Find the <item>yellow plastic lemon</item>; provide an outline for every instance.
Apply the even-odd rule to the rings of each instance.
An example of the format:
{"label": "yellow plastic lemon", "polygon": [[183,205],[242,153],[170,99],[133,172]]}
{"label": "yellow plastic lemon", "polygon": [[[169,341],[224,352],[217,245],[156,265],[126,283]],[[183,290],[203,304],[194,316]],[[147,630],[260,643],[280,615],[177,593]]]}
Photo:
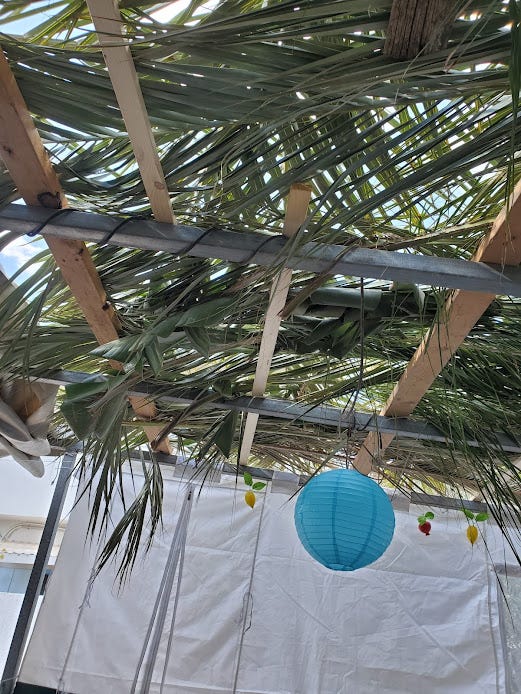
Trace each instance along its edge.
{"label": "yellow plastic lemon", "polygon": [[472,545],[475,543],[478,538],[478,531],[477,527],[473,525],[469,525],[467,529],[466,534],[468,539]]}
{"label": "yellow plastic lemon", "polygon": [[245,503],[253,509],[254,506],[256,501],[256,497],[253,491],[249,490],[245,493]]}

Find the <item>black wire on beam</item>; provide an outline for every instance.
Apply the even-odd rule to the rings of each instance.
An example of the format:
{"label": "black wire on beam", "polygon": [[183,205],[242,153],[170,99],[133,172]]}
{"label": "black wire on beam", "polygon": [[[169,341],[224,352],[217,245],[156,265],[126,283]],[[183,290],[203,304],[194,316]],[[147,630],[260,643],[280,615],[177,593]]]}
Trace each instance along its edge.
{"label": "black wire on beam", "polygon": [[296,248],[279,235],[272,236],[252,231],[241,233],[218,228],[202,229],[192,226],[166,224],[147,219],[122,219],[104,215],[69,210],[67,215],[49,216],[49,209],[10,204],[0,210],[0,227],[21,234],[30,233],[40,226],[43,235],[130,248],[167,252],[177,255],[188,254],[195,257],[220,259],[239,264],[251,264],[272,267],[282,266],[317,274],[326,273],[419,284],[500,295],[521,296],[521,269],[512,267],[504,267],[456,259],[363,248],[352,248],[308,242]]}

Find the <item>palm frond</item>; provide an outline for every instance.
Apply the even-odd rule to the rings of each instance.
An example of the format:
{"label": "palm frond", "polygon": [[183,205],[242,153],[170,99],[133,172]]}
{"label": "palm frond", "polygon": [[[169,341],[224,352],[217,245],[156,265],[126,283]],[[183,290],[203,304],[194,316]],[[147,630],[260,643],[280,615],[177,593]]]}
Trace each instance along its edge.
{"label": "palm frond", "polygon": [[[404,64],[383,56],[382,48],[392,0],[379,0],[370,11],[362,0],[220,0],[210,7],[198,0],[165,20],[171,3],[120,2],[174,210],[180,220],[206,226],[218,223],[246,234],[253,229],[280,232],[286,195],[293,182],[310,181],[313,188],[310,221],[294,242],[296,247],[310,240],[468,259],[504,203],[507,188],[521,177],[518,157],[521,129],[517,116],[519,88],[518,23],[510,32],[508,7],[501,0],[468,2],[451,27],[447,47]],[[139,537],[158,528],[162,497],[159,465],[145,465],[145,485],[115,530],[110,523],[110,500],[122,492],[120,474],[129,448],[146,443],[141,426],[130,414],[124,394],[137,378],[153,379],[158,387],[181,395],[190,391],[243,396],[251,391],[261,330],[276,266],[270,270],[137,250],[92,247],[93,259],[122,324],[120,339],[100,349],[46,251],[21,270],[18,288],[0,295],[0,365],[6,377],[69,368],[110,375],[109,388],[68,391],[53,424],[55,440],[70,441],[76,432],[87,438],[83,471],[93,502],[92,528],[114,531],[101,563],[123,546],[122,577],[132,567]],[[34,3],[6,0],[0,9],[2,23],[36,21],[26,35],[4,34],[1,41],[71,203],[83,210],[146,216],[151,212],[85,3],[61,0],[48,4],[45,17],[36,17]],[[429,488],[455,495],[482,494],[502,528],[521,519],[519,472],[510,455],[498,451],[495,431],[521,437],[520,301],[499,296],[476,325],[467,341],[440,375],[415,412],[444,432],[451,445],[397,440],[379,463],[380,474],[404,489]],[[324,287],[310,292],[310,274],[295,274],[291,294],[302,299],[282,325],[268,382],[268,395],[308,404],[326,403],[373,412],[381,407],[445,299],[444,290],[364,281],[347,277],[324,278]],[[364,434],[261,418],[252,450],[254,464],[312,474],[327,461],[348,461],[359,447]],[[234,461],[240,444],[241,424],[211,407],[211,397],[190,409],[160,403],[156,421],[187,456],[196,458],[203,479],[227,457]],[[8,175],[0,173],[0,200],[5,204],[18,196]],[[123,376],[111,372],[107,358],[117,358],[125,364]],[[468,447],[469,437],[480,442],[481,448]]]}

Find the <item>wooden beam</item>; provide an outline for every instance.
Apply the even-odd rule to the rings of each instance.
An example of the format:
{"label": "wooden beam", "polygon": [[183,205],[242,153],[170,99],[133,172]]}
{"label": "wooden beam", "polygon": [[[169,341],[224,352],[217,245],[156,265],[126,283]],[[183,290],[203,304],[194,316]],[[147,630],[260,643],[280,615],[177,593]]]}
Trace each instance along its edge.
{"label": "wooden beam", "polygon": [[[282,319],[279,314],[285,306],[293,272],[290,268],[284,268],[273,280],[269,303],[265,318],[263,330],[252,391],[252,396],[262,396],[265,392],[271,364]],[[306,219],[312,189],[310,185],[297,183],[292,185],[287,199],[283,233],[288,239],[295,235]],[[259,414],[248,413],[244,428],[239,460],[240,464],[245,464],[249,457],[258,421]]]}
{"label": "wooden beam", "polygon": [[[401,417],[409,416],[443,368],[464,340],[495,297],[493,294],[472,292],[457,290],[448,299],[436,322],[432,326],[422,341],[380,413],[384,416]],[[491,230],[483,239],[473,257],[476,262],[496,263],[503,266],[518,265],[521,261],[521,181],[516,186],[508,205],[500,213],[493,224]],[[366,438],[354,462],[355,467],[362,473],[367,474],[371,471],[373,460],[378,458],[394,439],[394,434],[380,434],[372,432]]]}
{"label": "wooden beam", "polygon": [[[0,155],[26,205],[60,209],[68,207],[66,197],[5,56],[0,48]],[[78,240],[66,240],[46,235],[46,241],[62,273],[96,338],[100,344],[117,339],[119,323],[113,307],[109,303],[101,281],[85,243]],[[144,398],[132,398],[131,403],[138,417],[152,418],[156,411],[154,403]],[[146,430],[152,441],[162,427],[156,427],[157,431]]]}
{"label": "wooden beam", "polygon": [[[48,157],[4,53],[0,49],[0,154],[20,194],[27,205],[60,208],[67,207],[67,201],[55,171]],[[116,318],[113,308],[109,305],[101,282],[85,244],[81,242],[47,237],[47,242],[74,295],[78,295],[78,301],[97,339],[101,342],[117,339]]]}
{"label": "wooden beam", "polygon": [[462,4],[456,0],[394,0],[391,9],[384,47],[384,55],[399,60],[411,60],[421,53],[426,54],[438,51],[446,45],[450,29]]}
{"label": "wooden beam", "polygon": [[121,113],[130,139],[146,192],[150,202],[153,214],[157,221],[168,223],[176,223],[167,187],[153,134],[131,52],[124,33],[124,26],[117,0],[86,0],[96,30]]}

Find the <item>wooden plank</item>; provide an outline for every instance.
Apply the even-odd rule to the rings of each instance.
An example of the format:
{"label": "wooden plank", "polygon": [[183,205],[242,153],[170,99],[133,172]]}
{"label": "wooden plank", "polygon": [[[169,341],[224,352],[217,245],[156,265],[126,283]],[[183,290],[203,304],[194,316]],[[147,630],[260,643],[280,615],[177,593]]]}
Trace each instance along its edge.
{"label": "wooden plank", "polygon": [[176,223],[169,195],[152,130],[130,49],[124,34],[124,26],[117,0],[86,0],[95,27],[122,116],[130,139],[146,192],[150,202],[153,214],[157,221],[168,223]]}
{"label": "wooden plank", "polygon": [[[443,368],[464,340],[495,297],[491,294],[457,290],[448,299],[436,322],[432,326],[414,354],[380,414],[384,416],[402,417],[409,416]],[[473,261],[492,263],[506,266],[521,264],[521,181],[516,186],[508,206],[503,209],[494,222],[490,231],[483,239],[473,257]],[[371,471],[373,460],[378,458],[394,439],[394,434],[380,434],[372,432],[366,438],[354,462],[354,466],[362,473],[367,474]]]}
{"label": "wooden plank", "polygon": [[[273,280],[268,308],[266,313],[254,380],[252,390],[252,396],[262,396],[266,389],[271,364],[282,319],[280,314],[286,303],[293,272],[290,268],[284,268]],[[287,200],[283,233],[289,239],[296,234],[306,219],[312,189],[310,185],[297,183],[292,185]],[[239,460],[240,464],[245,464],[249,457],[258,421],[259,414],[248,413],[244,428]]]}
{"label": "wooden plank", "polygon": [[[4,54],[0,48],[0,155],[21,195],[27,205],[59,209],[67,207],[67,199],[52,165]],[[46,240],[61,271],[97,340],[101,344],[117,339],[119,323],[113,307],[108,303],[106,294],[87,247],[82,241],[61,239],[47,235]],[[155,405],[146,398],[132,398],[131,403],[137,416],[151,418],[156,414]],[[157,427],[155,432],[148,427],[147,433],[152,441],[162,427]]]}
{"label": "wooden plank", "polygon": [[[67,206],[67,201],[55,171],[51,164],[4,53],[0,49],[0,154],[26,205],[62,208]],[[48,243],[65,278],[74,294],[79,294],[78,301],[95,335],[100,342],[106,342],[117,338],[116,319],[114,309],[109,304],[101,282],[85,244],[79,241],[64,240],[47,237]]]}
{"label": "wooden plank", "polygon": [[450,28],[456,18],[460,3],[449,0],[394,0],[391,10],[384,47],[384,55],[399,60],[411,60],[420,54],[425,55],[439,50],[446,45]]}

